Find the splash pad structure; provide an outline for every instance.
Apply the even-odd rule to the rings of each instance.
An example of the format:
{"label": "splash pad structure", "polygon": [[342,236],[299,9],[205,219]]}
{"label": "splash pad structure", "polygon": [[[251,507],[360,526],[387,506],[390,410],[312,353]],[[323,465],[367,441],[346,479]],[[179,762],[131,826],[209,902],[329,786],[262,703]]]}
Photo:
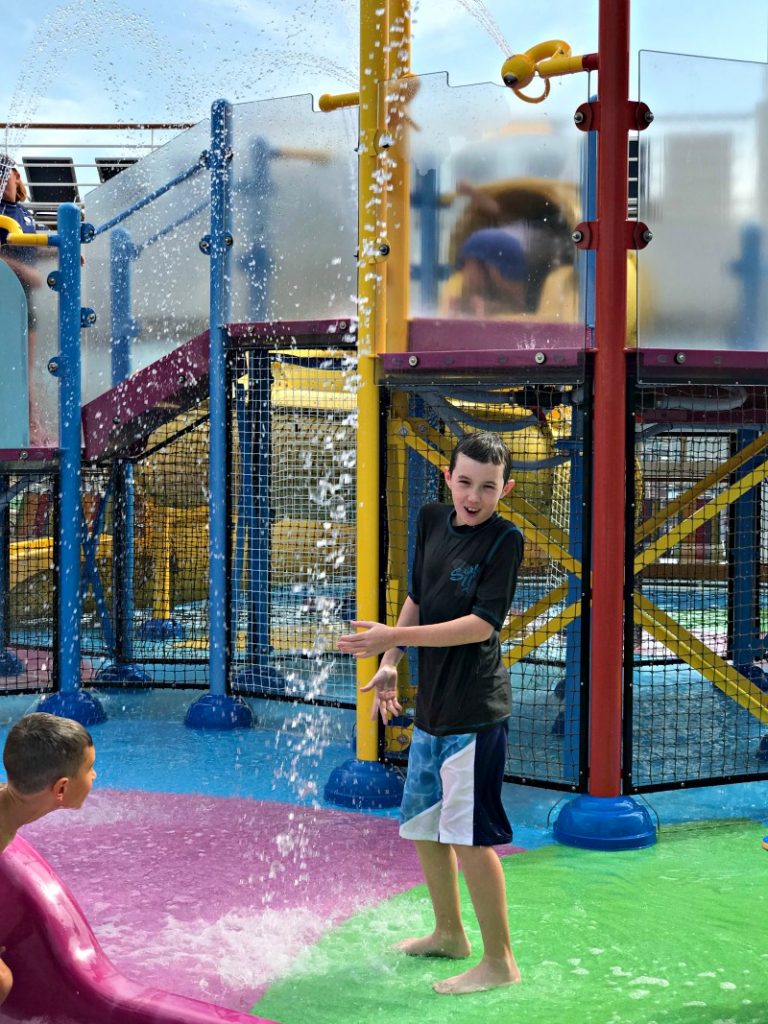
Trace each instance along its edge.
{"label": "splash pad structure", "polygon": [[[460,434],[483,426],[503,432],[513,449],[518,486],[503,509],[526,534],[527,558],[505,640],[515,711],[510,726],[508,779],[579,794],[558,816],[554,834],[564,842],[607,849],[648,846],[656,831],[637,794],[665,788],[766,778],[765,591],[761,502],[765,475],[763,198],[754,181],[753,207],[716,219],[706,199],[765,145],[764,121],[739,109],[722,116],[723,156],[698,199],[680,153],[708,143],[676,104],[681,82],[715,80],[707,59],[644,54],[643,98],[629,103],[626,4],[602,5],[597,54],[580,67],[599,75],[598,90],[574,66],[533,112],[500,87],[449,88],[441,76],[417,78],[374,42],[392,30],[392,54],[406,23],[386,3],[363,13],[363,49],[381,59],[354,96],[325,98],[322,114],[303,99],[214,107],[210,119],[92,194],[82,227],[77,211],[62,209],[58,233],[62,311],[60,452],[4,447],[8,610],[4,626],[8,692],[53,688],[52,706],[87,720],[104,706],[84,688],[208,686],[209,692],[189,709],[188,725],[221,730],[251,726],[253,699],[357,708],[356,750],[327,779],[327,800],[362,807],[396,803],[410,720],[407,714],[380,738],[333,644],[349,618],[394,617],[405,592],[414,510],[439,494],[439,470]],[[529,249],[524,305],[513,309],[496,294],[469,295],[459,264],[463,244],[477,230],[514,230]],[[705,209],[707,232],[720,238],[716,266],[694,260]],[[21,498],[55,489],[57,525],[45,511],[21,513]],[[638,136],[640,191],[628,194],[627,137]],[[760,66],[729,67],[743,81],[738,96],[760,96]],[[81,350],[89,368],[85,401],[79,399]],[[78,268],[81,247],[88,253],[84,293]],[[359,186],[354,188],[354,142],[359,141]],[[57,632],[50,637],[45,621],[55,609]],[[349,106],[359,106],[359,127],[350,125]]]}

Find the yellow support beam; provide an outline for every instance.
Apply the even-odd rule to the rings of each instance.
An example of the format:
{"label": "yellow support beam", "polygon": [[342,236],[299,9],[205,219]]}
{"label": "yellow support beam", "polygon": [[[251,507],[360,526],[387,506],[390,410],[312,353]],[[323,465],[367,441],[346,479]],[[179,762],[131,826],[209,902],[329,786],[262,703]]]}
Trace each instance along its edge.
{"label": "yellow support beam", "polygon": [[640,524],[635,532],[635,541],[638,545],[647,537],[660,528],[674,516],[684,509],[704,493],[738,470],[744,464],[768,447],[768,433],[763,433],[743,449],[707,476],[660,509],[656,513]]}
{"label": "yellow support beam", "polygon": [[563,630],[572,622],[579,618],[581,613],[581,600],[579,599],[568,606],[540,627],[521,639],[517,645],[502,656],[507,669],[522,660],[555,635]]}
{"label": "yellow support beam", "polygon": [[[565,570],[577,576],[581,576],[582,568],[580,561],[567,551],[568,535],[553,524],[549,518],[540,513],[524,499],[513,491],[500,503],[510,511],[512,522],[524,532],[527,540],[534,542]],[[424,439],[416,434],[409,420],[399,420],[398,425],[402,432],[405,443],[434,466],[441,468],[444,461],[444,453],[431,448]],[[552,537],[560,537],[563,543],[558,544]]]}
{"label": "yellow support beam", "polygon": [[700,674],[729,697],[756,717],[763,724],[768,725],[768,694],[761,690],[696,637],[646,598],[636,593],[634,598],[637,622],[660,643]]}
{"label": "yellow support beam", "polygon": [[502,642],[511,642],[513,637],[519,634],[529,625],[548,611],[567,596],[568,585],[564,583],[542,596],[539,600],[519,614],[509,618],[503,627],[500,634]]}
{"label": "yellow support beam", "polygon": [[753,488],[768,478],[768,460],[760,466],[734,483],[677,526],[663,535],[636,557],[633,570],[637,574],[687,537]]}

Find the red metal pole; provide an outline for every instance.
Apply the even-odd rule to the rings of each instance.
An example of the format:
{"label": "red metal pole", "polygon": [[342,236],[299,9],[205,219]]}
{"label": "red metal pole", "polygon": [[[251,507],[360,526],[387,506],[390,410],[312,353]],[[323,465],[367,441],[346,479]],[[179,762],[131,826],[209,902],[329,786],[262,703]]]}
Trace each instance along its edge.
{"label": "red metal pole", "polygon": [[613,798],[621,793],[622,696],[625,497],[625,408],[626,390],[625,363],[627,267],[626,231],[627,209],[627,108],[629,77],[629,0],[601,0],[599,11],[599,78],[600,126],[598,148],[597,201],[598,235],[596,265],[594,421],[592,598],[591,619],[590,795]]}

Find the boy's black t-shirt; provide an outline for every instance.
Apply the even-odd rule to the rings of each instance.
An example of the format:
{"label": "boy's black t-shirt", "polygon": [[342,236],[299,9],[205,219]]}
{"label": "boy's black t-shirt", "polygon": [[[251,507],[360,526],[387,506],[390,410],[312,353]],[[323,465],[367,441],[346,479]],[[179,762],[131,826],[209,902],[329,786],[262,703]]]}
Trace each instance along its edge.
{"label": "boy's black t-shirt", "polygon": [[415,725],[433,735],[474,732],[506,720],[511,712],[510,678],[501,658],[499,633],[511,605],[523,552],[523,536],[519,530],[496,513],[479,526],[454,526],[454,507],[443,504],[424,505],[419,514],[409,597],[419,606],[419,624],[434,624],[474,614],[488,622],[494,631],[486,641],[454,647],[419,647],[419,683],[416,696]]}

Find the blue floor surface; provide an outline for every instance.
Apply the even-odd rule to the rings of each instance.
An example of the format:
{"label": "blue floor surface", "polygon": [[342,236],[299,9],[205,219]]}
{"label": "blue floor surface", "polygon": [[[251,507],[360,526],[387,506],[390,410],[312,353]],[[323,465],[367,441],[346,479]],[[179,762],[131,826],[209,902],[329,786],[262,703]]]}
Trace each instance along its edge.
{"label": "blue floor surface", "polygon": [[[100,695],[108,715],[108,721],[92,728],[97,750],[98,787],[177,793],[199,793],[276,801],[309,806],[330,806],[323,798],[324,786],[334,768],[353,755],[354,711],[303,706],[260,700],[250,701],[259,723],[255,729],[218,732],[192,730],[183,725],[185,710],[201,691],[183,690],[152,690],[144,692],[103,691]],[[768,821],[768,782],[762,781],[651,793],[647,801],[663,826],[688,821],[746,817]],[[572,795],[543,788],[504,784],[504,802],[514,829],[514,843],[530,849],[552,842],[551,826],[561,803]],[[12,722],[35,706],[37,698],[23,695],[0,697],[0,746]],[[373,812],[395,818],[397,808]]]}

